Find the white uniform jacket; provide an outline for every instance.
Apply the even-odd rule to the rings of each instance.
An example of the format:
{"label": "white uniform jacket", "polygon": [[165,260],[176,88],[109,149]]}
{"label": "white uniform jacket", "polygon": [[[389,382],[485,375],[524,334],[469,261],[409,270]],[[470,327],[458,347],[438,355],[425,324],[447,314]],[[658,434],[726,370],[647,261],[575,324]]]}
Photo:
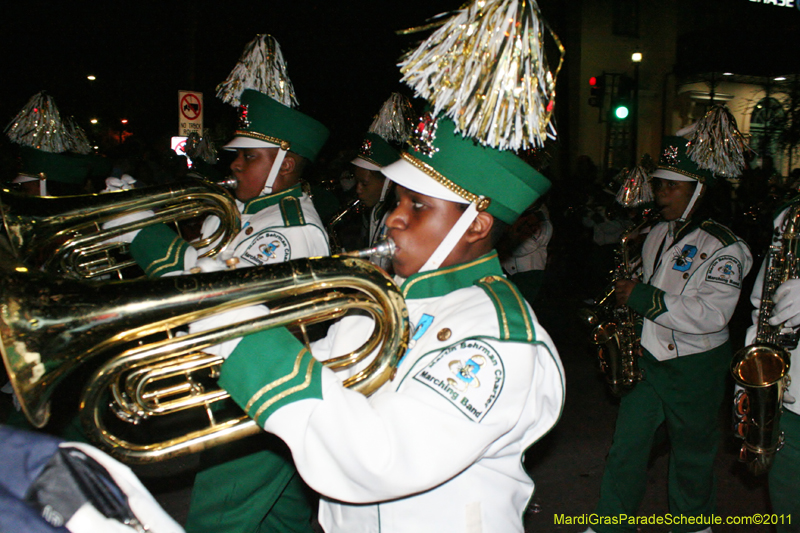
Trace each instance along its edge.
{"label": "white uniform jacket", "polygon": [[[800,413],[800,369],[800,346],[790,351],[792,364],[789,369],[789,375],[791,379],[787,393],[784,396],[784,407],[799,415]],[[745,346],[754,343],[757,333],[757,325],[763,290],[764,279],[767,257],[765,257],[754,283],[753,289],[750,300],[754,308],[752,313],[753,323],[747,330],[745,338]],[[778,229],[783,228],[786,212],[784,209],[774,221],[774,228]],[[772,245],[779,244],[780,236],[774,234]]]}
{"label": "white uniform jacket", "polygon": [[[301,184],[292,188],[273,195],[259,197],[244,203],[237,201],[242,223],[241,229],[231,243],[217,255],[218,259],[197,259],[206,249],[196,250],[167,226],[161,225],[146,228],[139,232],[131,245],[131,252],[134,258],[150,277],[156,277],[171,273],[182,273],[190,270],[199,264],[205,270],[220,270],[225,268],[224,260],[234,257],[239,259],[238,268],[285,262],[292,259],[330,255],[327,234],[310,197],[303,192]],[[209,217],[204,221],[201,231],[202,239],[212,235],[220,223],[217,217]]]}
{"label": "white uniform jacket", "polygon": [[[393,378],[368,398],[342,386],[341,377],[318,362],[283,329],[245,338],[223,365],[220,383],[259,425],[281,437],[290,447],[297,469],[308,484],[322,495],[319,519],[326,533],[459,532],[523,532],[522,516],[535,487],[522,465],[524,451],[552,428],[560,416],[565,394],[563,370],[555,346],[517,290],[504,278],[495,252],[469,263],[411,276],[403,285],[413,331],[411,343]],[[327,337],[311,346],[316,358],[323,359],[359,344],[372,326],[357,318],[334,324]]]}
{"label": "white uniform jacket", "polygon": [[752,266],[752,258],[748,245],[723,226],[710,220],[694,225],[691,220],[687,223],[661,222],[651,229],[644,244],[641,282],[634,286],[627,305],[644,317],[641,345],[660,361],[708,351],[721,345],[729,339],[728,325],[738,301],[743,280]]}
{"label": "white uniform jacket", "polygon": [[512,252],[510,256],[503,261],[503,268],[511,275],[521,272],[525,272],[533,270],[545,270],[547,261],[547,247],[553,235],[553,226],[549,219],[549,215],[545,206],[538,212],[540,218],[536,229],[531,236],[517,246]]}

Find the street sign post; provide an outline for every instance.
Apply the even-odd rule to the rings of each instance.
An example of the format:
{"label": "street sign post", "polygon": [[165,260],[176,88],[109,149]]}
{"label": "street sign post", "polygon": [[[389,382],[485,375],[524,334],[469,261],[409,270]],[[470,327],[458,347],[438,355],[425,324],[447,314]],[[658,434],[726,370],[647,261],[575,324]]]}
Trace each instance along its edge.
{"label": "street sign post", "polygon": [[193,132],[202,137],[203,125],[203,96],[201,92],[189,91],[179,91],[179,136],[187,136]]}

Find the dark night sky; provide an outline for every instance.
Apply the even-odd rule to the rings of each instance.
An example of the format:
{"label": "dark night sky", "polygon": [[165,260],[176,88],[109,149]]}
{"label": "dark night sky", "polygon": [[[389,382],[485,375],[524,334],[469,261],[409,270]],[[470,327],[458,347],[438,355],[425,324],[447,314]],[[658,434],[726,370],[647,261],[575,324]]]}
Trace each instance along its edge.
{"label": "dark night sky", "polygon": [[[35,92],[48,90],[63,113],[74,116],[83,125],[93,113],[115,122],[123,117],[130,120],[130,130],[151,142],[177,133],[177,91],[185,89],[204,92],[206,127],[233,121],[234,111],[215,98],[215,86],[224,80],[246,45],[257,33],[271,33],[280,41],[302,110],[326,124],[332,131],[332,141],[342,144],[357,142],[383,101],[395,90],[409,91],[400,84],[396,62],[404,50],[414,45],[419,37],[395,35],[394,31],[423,23],[428,17],[460,7],[462,0],[354,0],[323,2],[307,0],[191,1],[155,0],[58,1],[31,0],[5,4],[0,15],[0,70],[3,82],[3,96],[0,100],[0,121],[3,128]],[[779,8],[742,0],[678,0],[687,22],[698,29],[696,41],[683,41],[678,48],[701,69],[712,63],[745,64],[766,65],[768,58],[787,65],[787,74],[799,70],[797,39],[800,10]],[[539,0],[542,11],[563,39],[566,27],[575,28],[569,7],[577,1]],[[85,80],[89,72],[99,77],[95,83]],[[567,60],[577,57],[568,51]],[[792,22],[783,28],[779,22]]]}
{"label": "dark night sky", "polygon": [[[393,90],[401,89],[396,63],[403,50],[417,41],[415,37],[396,37],[394,30],[416,25],[433,15],[459,6],[459,0],[394,1],[376,0],[352,0],[344,2],[274,1],[179,2],[163,1],[48,2],[35,0],[4,7],[0,22],[0,68],[5,86],[0,104],[0,118],[4,127],[32,95],[43,89],[52,95],[62,114],[75,116],[82,125],[90,114],[100,114],[109,120],[130,119],[130,130],[152,139],[177,133],[177,90],[195,90],[204,92],[206,128],[225,118],[232,120],[235,111],[215,98],[215,86],[225,79],[246,45],[258,32],[274,34],[281,45],[302,111],[324,122],[337,137],[359,136],[368,127],[373,115]],[[89,72],[99,77],[95,83],[85,79]]]}

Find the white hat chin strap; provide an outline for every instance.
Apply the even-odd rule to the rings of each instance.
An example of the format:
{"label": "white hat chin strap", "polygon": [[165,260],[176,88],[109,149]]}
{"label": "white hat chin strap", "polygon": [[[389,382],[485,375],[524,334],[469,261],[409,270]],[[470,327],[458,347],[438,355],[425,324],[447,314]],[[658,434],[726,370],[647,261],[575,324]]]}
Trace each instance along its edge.
{"label": "white hat chin strap", "polygon": [[702,191],[704,186],[703,183],[698,181],[697,185],[689,202],[683,214],[680,218],[680,220],[686,220],[689,216]]}
{"label": "white hat chin strap", "polygon": [[438,269],[476,218],[479,212],[476,207],[477,203],[472,202],[451,229],[424,265],[420,268],[419,272],[423,272]]}
{"label": "white hat chin strap", "polygon": [[264,187],[260,195],[260,196],[271,195],[274,183],[280,170],[283,161],[286,155],[287,151],[279,147],[279,151],[273,163]]}

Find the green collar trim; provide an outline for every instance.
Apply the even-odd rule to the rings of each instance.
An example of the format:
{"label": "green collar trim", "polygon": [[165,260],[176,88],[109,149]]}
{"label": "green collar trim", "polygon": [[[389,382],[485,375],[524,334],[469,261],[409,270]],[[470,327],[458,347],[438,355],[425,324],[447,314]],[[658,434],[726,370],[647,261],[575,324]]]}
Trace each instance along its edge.
{"label": "green collar trim", "polygon": [[455,290],[471,286],[484,277],[493,275],[504,276],[496,251],[493,251],[470,262],[415,274],[409,277],[403,284],[401,288],[404,297],[412,299],[439,297],[443,296]]}
{"label": "green collar trim", "polygon": [[701,226],[701,225],[706,219],[696,221],[690,217],[680,226],[676,228],[675,234],[673,242],[676,243],[684,237],[693,231]]}
{"label": "green collar trim", "polygon": [[254,214],[268,207],[278,204],[283,199],[289,197],[300,198],[303,194],[302,184],[300,183],[293,187],[279,193],[255,198],[246,202],[243,210],[243,214],[248,215]]}

